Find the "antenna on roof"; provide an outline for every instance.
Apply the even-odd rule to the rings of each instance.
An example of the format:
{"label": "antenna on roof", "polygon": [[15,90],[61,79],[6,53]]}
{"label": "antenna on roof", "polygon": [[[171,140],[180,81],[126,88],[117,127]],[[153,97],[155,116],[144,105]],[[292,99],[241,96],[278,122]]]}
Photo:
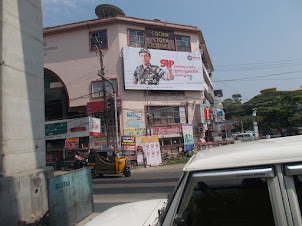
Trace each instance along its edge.
{"label": "antenna on roof", "polygon": [[114,17],[118,15],[125,16],[125,13],[119,8],[115,6],[107,4],[103,4],[98,6],[95,8],[95,13],[98,17],[99,19],[107,17]]}

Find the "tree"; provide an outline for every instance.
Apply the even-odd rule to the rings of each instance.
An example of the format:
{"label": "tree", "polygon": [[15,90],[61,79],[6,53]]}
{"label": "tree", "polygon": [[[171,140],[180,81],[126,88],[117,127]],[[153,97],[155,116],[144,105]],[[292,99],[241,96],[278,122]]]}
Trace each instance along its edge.
{"label": "tree", "polygon": [[242,97],[241,94],[234,94],[233,93],[232,98],[234,101],[234,102],[239,103],[241,103],[242,98],[241,100]]}
{"label": "tree", "polygon": [[226,120],[232,120],[237,117],[241,115],[242,115],[242,105],[239,99],[240,94],[234,94],[232,97],[235,95],[236,95],[236,97],[232,99],[230,98],[227,99],[222,102],[224,108]]}
{"label": "tree", "polygon": [[252,116],[253,108],[257,108],[257,115],[255,119],[258,123],[259,129],[263,134],[270,133],[270,130],[274,129],[281,130],[285,129],[290,130],[296,127],[302,127],[302,91],[278,91],[274,92],[270,92],[261,94],[256,96],[247,102],[241,104],[241,94],[235,94],[230,98],[226,99],[223,103],[224,108],[226,117],[226,120],[239,121],[243,121],[244,129],[247,130],[252,130]]}

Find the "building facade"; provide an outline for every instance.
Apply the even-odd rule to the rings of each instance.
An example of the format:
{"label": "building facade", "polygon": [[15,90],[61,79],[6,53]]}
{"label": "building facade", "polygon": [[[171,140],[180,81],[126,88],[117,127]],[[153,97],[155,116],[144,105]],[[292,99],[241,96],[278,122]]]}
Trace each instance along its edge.
{"label": "building facade", "polygon": [[[102,145],[114,144],[115,125],[117,121],[119,136],[134,136],[136,140],[136,148],[142,146],[142,137],[148,135],[158,135],[162,150],[169,149],[183,150],[183,141],[182,124],[191,124],[195,142],[200,142],[201,138],[205,138],[208,127],[213,119],[214,94],[214,90],[211,73],[214,69],[201,30],[193,26],[169,23],[157,19],[150,20],[128,17],[121,14],[97,19],[59,26],[44,28],[44,59],[46,120],[56,120],[69,118],[90,116],[101,119],[101,137],[79,138],[79,148],[102,148]],[[116,91],[117,119],[114,114],[113,99],[109,100]],[[144,68],[144,62],[149,64],[149,68]],[[146,75],[146,70],[152,75]],[[143,58],[145,54],[149,59]],[[52,143],[49,148],[56,145]],[[102,76],[107,78],[102,80]],[[121,148],[119,143],[117,148]]]}

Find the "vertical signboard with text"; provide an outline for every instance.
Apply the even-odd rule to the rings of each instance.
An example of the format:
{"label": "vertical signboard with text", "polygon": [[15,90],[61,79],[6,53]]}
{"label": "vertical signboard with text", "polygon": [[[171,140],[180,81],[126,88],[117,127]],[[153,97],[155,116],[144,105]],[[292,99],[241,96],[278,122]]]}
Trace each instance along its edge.
{"label": "vertical signboard with text", "polygon": [[184,139],[184,150],[185,152],[189,151],[193,151],[195,146],[194,145],[193,131],[192,124],[182,124],[183,135]]}

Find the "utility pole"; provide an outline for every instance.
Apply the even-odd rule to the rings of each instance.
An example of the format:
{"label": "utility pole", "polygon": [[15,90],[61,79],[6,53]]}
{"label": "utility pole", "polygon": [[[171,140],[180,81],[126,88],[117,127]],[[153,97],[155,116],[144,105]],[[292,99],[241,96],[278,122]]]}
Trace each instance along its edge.
{"label": "utility pole", "polygon": [[[107,146],[108,148],[110,144],[109,137],[109,125],[108,121],[107,106],[106,91],[106,87],[105,80],[101,75],[102,79],[102,88],[103,92],[104,108],[105,126],[105,134],[107,138]],[[99,53],[100,67],[101,69],[99,73],[98,74],[100,77],[100,74],[104,76],[105,75],[104,70],[103,62],[102,47],[101,48],[102,41],[100,41],[96,36],[96,40],[97,44],[96,47]]]}
{"label": "utility pole", "polygon": [[[99,72],[98,75],[104,80],[105,80],[110,83],[113,91],[114,96],[114,109],[115,115],[114,113],[115,117],[115,125],[116,141],[116,147],[118,151],[119,149],[119,142],[118,129],[118,125],[117,108],[116,95],[117,91],[114,89],[113,82],[107,78]],[[113,106],[111,106],[111,110],[112,108]]]}
{"label": "utility pole", "polygon": [[[149,136],[151,136],[151,131],[150,116],[149,108],[148,99],[148,86],[147,88],[147,118],[148,124]],[[148,131],[146,131],[147,133],[148,136]]]}

